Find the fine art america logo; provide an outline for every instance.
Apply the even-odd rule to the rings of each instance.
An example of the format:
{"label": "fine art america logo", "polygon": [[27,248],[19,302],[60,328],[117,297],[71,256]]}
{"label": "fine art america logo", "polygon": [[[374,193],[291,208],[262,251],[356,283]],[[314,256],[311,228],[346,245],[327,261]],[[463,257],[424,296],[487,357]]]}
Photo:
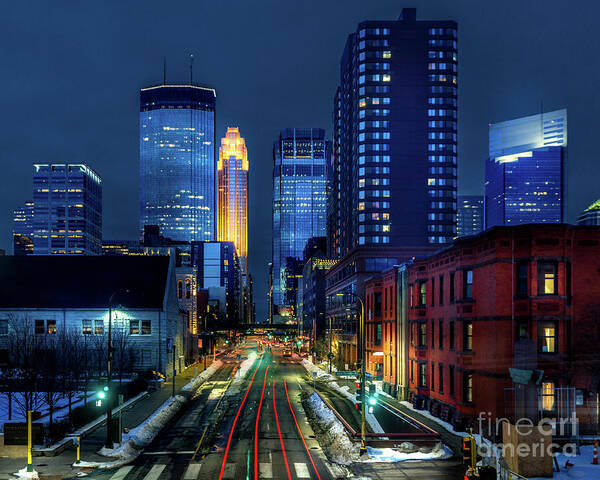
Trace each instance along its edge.
{"label": "fine art america logo", "polygon": [[[496,457],[499,450],[503,457],[541,457],[559,454],[570,456],[576,456],[576,443],[569,442],[558,444],[549,440],[556,438],[562,438],[567,439],[576,437],[578,421],[574,411],[571,417],[565,418],[541,418],[536,424],[530,418],[520,418],[513,424],[518,436],[518,442],[504,443],[481,442],[478,448],[478,453],[483,457]],[[494,438],[502,438],[502,423],[512,423],[506,418],[499,418],[494,421],[491,417],[491,412],[480,412],[477,418],[479,432],[487,431],[490,435],[494,432]]]}

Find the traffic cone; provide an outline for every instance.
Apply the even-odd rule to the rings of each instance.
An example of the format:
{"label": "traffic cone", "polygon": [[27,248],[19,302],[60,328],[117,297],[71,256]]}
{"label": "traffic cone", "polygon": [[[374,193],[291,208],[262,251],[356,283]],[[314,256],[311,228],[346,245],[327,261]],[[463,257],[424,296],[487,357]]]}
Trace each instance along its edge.
{"label": "traffic cone", "polygon": [[592,465],[598,465],[598,442],[596,439],[594,442],[593,455]]}

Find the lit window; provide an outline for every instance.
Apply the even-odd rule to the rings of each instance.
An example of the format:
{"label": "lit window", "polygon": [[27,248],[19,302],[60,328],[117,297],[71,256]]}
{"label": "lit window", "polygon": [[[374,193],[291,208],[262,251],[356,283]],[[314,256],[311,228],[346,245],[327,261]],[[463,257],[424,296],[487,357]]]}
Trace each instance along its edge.
{"label": "lit window", "polygon": [[389,74],[386,74],[382,75],[382,81],[386,82],[390,82],[391,80],[391,76]]}
{"label": "lit window", "polygon": [[557,341],[556,332],[556,322],[539,322],[538,325],[538,352],[543,353],[557,353],[556,345]]}
{"label": "lit window", "polygon": [[553,382],[542,382],[541,393],[541,397],[542,409],[545,411],[552,411],[554,408],[555,399],[554,396],[555,391]]}
{"label": "lit window", "polygon": [[540,262],[538,265],[538,295],[557,295],[557,264],[552,262]]}
{"label": "lit window", "polygon": [[391,51],[383,51],[382,57],[388,59],[386,58],[391,58],[392,54],[391,56]]}

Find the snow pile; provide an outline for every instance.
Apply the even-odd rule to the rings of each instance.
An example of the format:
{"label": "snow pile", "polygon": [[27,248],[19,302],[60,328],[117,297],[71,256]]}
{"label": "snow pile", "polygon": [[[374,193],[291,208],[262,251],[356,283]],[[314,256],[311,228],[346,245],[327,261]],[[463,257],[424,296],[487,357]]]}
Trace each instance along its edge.
{"label": "snow pile", "polygon": [[367,452],[370,458],[367,462],[386,462],[386,463],[407,461],[412,460],[439,460],[451,458],[453,454],[449,448],[439,443],[431,449],[426,447],[418,449],[411,443],[412,448],[402,448],[398,449],[386,448],[373,448],[367,445]]}
{"label": "snow pile", "polygon": [[[143,448],[149,444],[186,401],[185,397],[178,395],[168,399],[147,419],[122,437],[123,441],[112,449],[102,448],[98,453],[103,456],[116,458],[127,461],[132,460],[137,457]],[[102,468],[113,468],[121,464],[120,462],[108,462],[86,465]],[[82,466],[81,463],[75,466]]]}
{"label": "snow pile", "polygon": [[25,467],[14,474],[14,475],[19,478],[28,479],[35,479],[35,480],[39,479],[39,475],[37,471],[33,470],[32,472],[28,472],[26,467]]}
{"label": "snow pile", "polygon": [[[572,456],[561,454],[557,455],[557,459],[561,470],[560,472],[554,472],[553,478],[557,480],[577,479],[582,480],[597,480],[600,476],[600,465],[593,465],[591,464],[593,456],[593,445],[587,445],[580,448],[580,455]],[[567,461],[574,465],[564,468]],[[542,478],[532,478],[529,480],[542,480]]]}
{"label": "snow pile", "polygon": [[319,442],[326,452],[328,456],[332,461],[343,465],[347,465],[359,459],[359,445],[351,440],[347,434],[343,425],[315,392],[306,401],[308,417],[314,422],[313,429],[317,433],[318,431]]}
{"label": "snow pile", "polygon": [[182,388],[182,391],[190,391],[194,392],[224,364],[221,360],[215,360],[209,367],[196,377],[190,382]]}
{"label": "snow pile", "polygon": [[327,380],[334,381],[336,378],[317,366],[307,359],[303,359],[301,363],[308,372],[312,374],[316,372],[318,380]]}
{"label": "snow pile", "polygon": [[248,356],[248,358],[241,363],[239,368],[236,372],[230,385],[230,387],[227,392],[227,396],[239,394],[240,389],[242,383],[245,379],[258,356],[253,350]]}

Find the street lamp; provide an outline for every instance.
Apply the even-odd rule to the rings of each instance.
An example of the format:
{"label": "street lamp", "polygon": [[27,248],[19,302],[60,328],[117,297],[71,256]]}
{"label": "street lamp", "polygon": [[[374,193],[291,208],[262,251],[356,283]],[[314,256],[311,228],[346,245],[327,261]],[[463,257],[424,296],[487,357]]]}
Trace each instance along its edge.
{"label": "street lamp", "polygon": [[114,395],[111,390],[112,370],[112,355],[113,351],[112,346],[112,309],[114,297],[120,293],[129,293],[130,289],[116,289],[111,295],[108,302],[109,315],[108,330],[107,373],[107,381],[105,389],[109,398],[106,399],[106,407],[107,423],[106,440],[105,444],[106,448],[111,449],[113,448],[112,428],[112,406],[113,402],[110,400],[114,400]]}
{"label": "street lamp", "polygon": [[366,454],[366,438],[365,431],[366,427],[365,414],[365,374],[366,370],[365,353],[366,348],[365,335],[365,308],[363,300],[361,299],[359,295],[352,293],[337,293],[336,296],[342,297],[346,295],[350,295],[359,301],[361,306],[360,313],[359,329],[360,343],[360,370],[361,398],[361,438],[360,455]]}

